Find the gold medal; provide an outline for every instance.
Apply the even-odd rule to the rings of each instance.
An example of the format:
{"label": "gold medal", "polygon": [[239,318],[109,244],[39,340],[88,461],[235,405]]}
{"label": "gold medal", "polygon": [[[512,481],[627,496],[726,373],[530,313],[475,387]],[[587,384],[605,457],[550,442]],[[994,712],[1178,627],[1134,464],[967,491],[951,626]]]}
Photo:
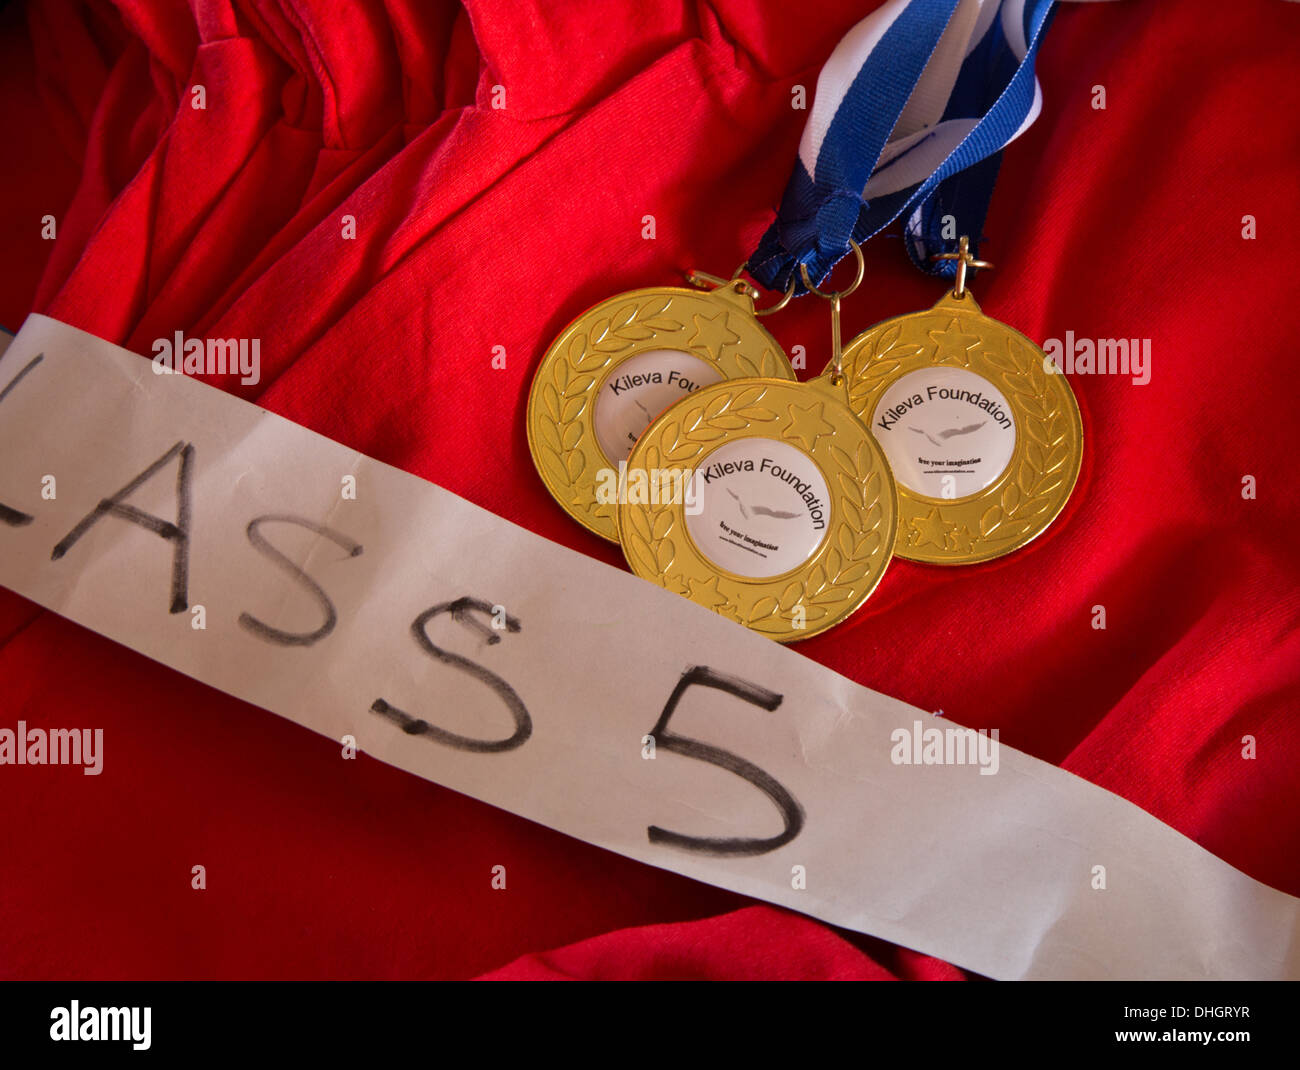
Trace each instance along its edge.
{"label": "gold medal", "polygon": [[964,283],[967,266],[992,266],[972,259],[964,236],[958,253],[944,256],[958,261],[956,286],[931,309],[887,320],[855,338],[843,352],[850,404],[885,450],[898,485],[899,509],[896,554],[906,559],[938,564],[966,564],[997,558],[1026,544],[1048,527],[1064,507],[1080,472],[1083,438],[1079,408],[1067,381],[1032,340],[983,313]]}
{"label": "gold medal", "polygon": [[847,380],[841,372],[838,339],[839,300],[861,282],[862,255],[855,245],[859,261],[858,280],[845,292],[830,295],[835,343],[830,367],[819,379],[803,384],[768,377],[713,384],[667,410],[646,429],[628,459],[626,489],[618,514],[620,540],[632,571],[776,640],[787,643],[823,632],[856,611],[874,589],[890,560],[896,532],[895,485],[882,449],[848,405]]}
{"label": "gold medal", "polygon": [[706,292],[681,288],[652,288],[623,293],[588,309],[561,333],[544,355],[534,379],[527,406],[527,437],[534,462],[549,492],[570,515],[596,534],[617,542],[617,495],[625,465],[637,438],[656,416],[674,403],[720,381],[754,377],[792,381],[796,376],[781,346],[755,317],[785,305],[790,290],[774,308],[755,311],[756,290],[737,276],[729,281],[692,273],[717,284]]}

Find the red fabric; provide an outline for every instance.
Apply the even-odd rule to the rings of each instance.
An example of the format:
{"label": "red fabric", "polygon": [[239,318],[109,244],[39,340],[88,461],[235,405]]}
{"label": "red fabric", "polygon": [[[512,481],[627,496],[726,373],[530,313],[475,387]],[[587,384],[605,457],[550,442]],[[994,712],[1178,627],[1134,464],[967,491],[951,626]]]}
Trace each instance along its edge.
{"label": "red fabric", "polygon": [[[533,473],[521,419],[530,377],[545,344],[580,309],[621,289],[676,282],[688,266],[729,273],[758,239],[788,177],[805,113],[791,108],[791,86],[808,86],[837,39],[872,3],[645,0],[294,2],[89,3],[51,0],[9,7],[1,18],[0,320],[13,328],[36,309],[139,351],[170,335],[261,338],[262,384],[217,383],[356,449],[427,478],[570,547],[612,563],[620,556],[562,515]],[[1032,336],[1151,337],[1154,375],[1146,387],[1103,375],[1075,378],[1089,436],[1085,471],[1067,514],[1037,544],[996,564],[948,571],[895,562],[868,606],[848,624],[797,649],[855,680],[976,727],[1123,795],[1263,882],[1300,894],[1300,665],[1292,446],[1296,142],[1286,118],[1300,110],[1294,67],[1300,8],[1271,0],[1124,3],[1064,5],[1042,51],[1043,117],[1007,151],[982,250],[999,268],[977,282],[983,308]],[[224,696],[0,592],[0,666],[6,723],[105,728],[105,774],[25,767],[0,769],[0,977],[238,977],[956,977],[953,967],[614,856],[365,759],[341,762],[336,744]],[[933,302],[939,294],[888,237],[868,249],[870,283],[845,306],[847,332]],[[787,347],[804,344],[816,372],[826,352],[826,308],[807,302],[768,323]],[[207,866],[208,890],[190,890],[190,866]],[[490,890],[495,864],[508,865],[509,890]],[[57,242],[40,239],[43,215],[57,217]],[[1242,239],[1243,215],[1257,217],[1258,240]],[[507,370],[490,369],[493,346],[506,347]],[[1257,737],[1258,758],[1241,758],[1242,736]],[[1241,498],[1243,475],[1257,478],[1258,499]],[[356,240],[341,240],[342,216],[356,217]],[[640,237],[645,214],[657,218],[656,240]],[[191,107],[193,84],[205,86],[207,109]],[[1107,630],[1092,628],[1093,606],[1106,606]]]}

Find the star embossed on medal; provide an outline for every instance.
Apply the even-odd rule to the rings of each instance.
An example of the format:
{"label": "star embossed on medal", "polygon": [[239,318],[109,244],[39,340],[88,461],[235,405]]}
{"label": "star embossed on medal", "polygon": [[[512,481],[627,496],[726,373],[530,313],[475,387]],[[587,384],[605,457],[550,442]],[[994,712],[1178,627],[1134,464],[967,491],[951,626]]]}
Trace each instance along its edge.
{"label": "star embossed on medal", "polygon": [[951,549],[961,553],[968,554],[972,552],[975,544],[975,536],[965,524],[956,527],[949,534],[952,544]]}
{"label": "star embossed on medal", "polygon": [[931,330],[927,334],[936,345],[936,351],[933,360],[934,364],[947,364],[968,367],[970,362],[970,351],[981,344],[981,336],[962,333],[957,318],[953,319],[943,331]]}
{"label": "star embossed on medal", "polygon": [[706,582],[693,577],[687,581],[690,592],[690,598],[694,601],[709,608],[714,609],[724,606],[728,603],[728,596],[718,589],[718,575],[711,575]]}
{"label": "star embossed on medal", "polygon": [[725,347],[740,342],[740,337],[727,326],[728,311],[724,310],[711,317],[698,313],[694,314],[693,319],[695,329],[694,333],[687,343],[690,348],[701,348],[716,357],[721,354]]}
{"label": "star embossed on medal", "polygon": [[821,401],[808,408],[801,408],[791,404],[788,408],[791,423],[782,433],[782,438],[799,444],[808,452],[814,451],[818,438],[833,435],[834,427],[824,416],[825,406]]}
{"label": "star embossed on medal", "polygon": [[955,531],[956,525],[942,520],[938,508],[934,506],[928,515],[913,517],[910,522],[911,535],[910,544],[916,546],[934,545],[942,549],[947,549],[947,537]]}

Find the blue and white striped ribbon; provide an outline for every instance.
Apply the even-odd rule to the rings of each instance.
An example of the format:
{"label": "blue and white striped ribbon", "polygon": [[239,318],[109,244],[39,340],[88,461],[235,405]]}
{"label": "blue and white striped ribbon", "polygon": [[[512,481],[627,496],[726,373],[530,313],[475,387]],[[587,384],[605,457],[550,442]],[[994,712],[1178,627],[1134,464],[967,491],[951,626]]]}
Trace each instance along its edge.
{"label": "blue and white striped ribbon", "polygon": [[793,274],[800,293],[797,265],[807,264],[810,277],[819,282],[849,249],[850,235],[861,244],[902,216],[906,248],[915,264],[930,273],[950,278],[956,265],[930,257],[955,245],[955,234],[944,235],[943,217],[954,216],[957,233],[970,235],[973,253],[977,247],[1003,148],[1027,129],[1041,111],[1041,92],[1033,71],[1036,53],[1054,9],[1054,0],[891,0],[853,27],[837,46],[821,72],[793,174],[774,223],[749,261],[749,271],[766,286],[784,290]]}

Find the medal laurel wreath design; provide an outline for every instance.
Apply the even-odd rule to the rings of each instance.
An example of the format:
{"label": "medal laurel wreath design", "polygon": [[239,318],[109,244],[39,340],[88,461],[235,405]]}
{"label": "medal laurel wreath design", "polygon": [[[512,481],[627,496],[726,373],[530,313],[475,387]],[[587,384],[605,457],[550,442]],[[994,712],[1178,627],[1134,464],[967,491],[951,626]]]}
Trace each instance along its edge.
{"label": "medal laurel wreath design", "polygon": [[937,366],[936,334],[954,324],[972,343],[959,362],[1000,389],[1012,407],[1017,439],[1007,468],[987,489],[968,497],[950,500],[927,497],[899,484],[898,555],[905,558],[939,564],[963,564],[993,559],[1023,546],[1047,528],[1060,513],[1074,487],[1081,466],[1083,435],[1078,405],[1064,375],[1046,371],[1043,351],[1011,328],[983,314],[969,295],[959,301],[947,296],[932,309],[884,322],[855,339],[844,352],[851,408],[868,422],[888,386],[906,373]]}
{"label": "medal laurel wreath design", "polygon": [[[825,631],[858,609],[878,583],[891,557],[896,532],[895,481],[880,449],[865,428],[842,403],[833,403],[815,386],[768,380],[715,384],[664,413],[646,430],[629,460],[629,471],[695,470],[720,442],[746,438],[768,438],[800,445],[821,469],[832,497],[828,530],[817,550],[799,568],[767,580],[732,575],[705,558],[686,530],[684,502],[620,505],[620,535],[629,564],[637,574],[781,642],[796,641]],[[833,429],[806,442],[808,408],[815,407]]]}
{"label": "medal laurel wreath design", "polygon": [[548,490],[567,512],[591,531],[617,542],[616,504],[597,501],[596,490],[600,469],[618,465],[607,457],[595,439],[593,409],[601,388],[618,365],[642,352],[663,349],[679,351],[708,361],[727,379],[750,377],[794,379],[794,372],[779,345],[746,308],[745,299],[711,291],[660,288],[626,292],[593,307],[576,319],[554,342],[540,364],[528,402],[527,434],[534,462]]}

